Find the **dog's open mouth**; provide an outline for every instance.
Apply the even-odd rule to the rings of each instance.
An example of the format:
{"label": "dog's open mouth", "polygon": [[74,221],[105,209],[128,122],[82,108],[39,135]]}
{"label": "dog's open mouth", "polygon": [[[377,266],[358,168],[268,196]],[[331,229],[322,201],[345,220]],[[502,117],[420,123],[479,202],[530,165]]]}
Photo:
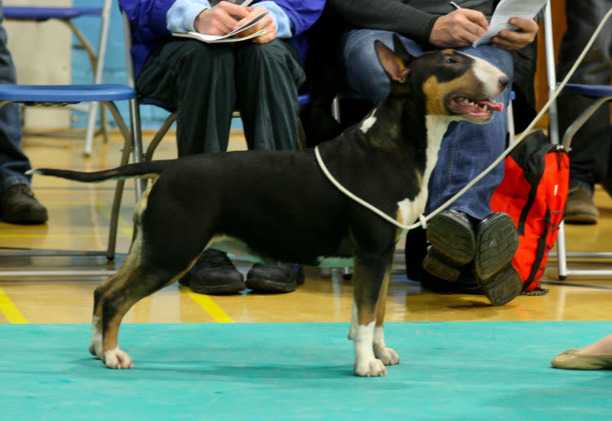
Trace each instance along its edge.
{"label": "dog's open mouth", "polygon": [[465,96],[452,96],[447,103],[448,108],[453,114],[467,117],[467,119],[479,122],[485,122],[491,119],[493,112],[498,111],[500,112],[504,110],[504,105],[490,98],[475,100],[477,99],[471,99]]}

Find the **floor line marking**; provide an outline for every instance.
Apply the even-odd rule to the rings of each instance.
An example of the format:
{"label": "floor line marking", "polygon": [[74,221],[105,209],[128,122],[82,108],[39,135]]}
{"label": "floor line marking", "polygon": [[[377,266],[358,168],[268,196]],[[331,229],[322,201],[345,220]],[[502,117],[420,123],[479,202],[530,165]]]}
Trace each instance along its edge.
{"label": "floor line marking", "polygon": [[0,311],[10,324],[25,324],[29,323],[29,322],[2,288],[0,288]]}
{"label": "floor line marking", "polygon": [[186,291],[187,295],[203,309],[207,313],[212,317],[215,322],[224,323],[233,323],[234,321],[210,296],[202,294],[197,294],[185,288],[180,288]]}

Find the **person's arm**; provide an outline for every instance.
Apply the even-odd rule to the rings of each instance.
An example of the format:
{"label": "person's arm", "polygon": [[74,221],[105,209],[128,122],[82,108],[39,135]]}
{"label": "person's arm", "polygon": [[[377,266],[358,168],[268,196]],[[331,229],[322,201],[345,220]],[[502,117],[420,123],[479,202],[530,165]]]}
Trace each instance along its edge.
{"label": "person's arm", "polygon": [[325,0],[275,0],[273,1],[266,1],[256,4],[275,3],[282,12],[287,16],[290,26],[291,36],[295,37],[300,35],[307,31],[319,18],[321,15],[325,4]]}
{"label": "person's arm", "polygon": [[137,31],[140,39],[144,41],[149,41],[164,38],[170,34],[167,28],[167,20],[166,13],[176,0],[120,0],[120,7],[127,15],[133,29],[133,31]]}
{"label": "person's arm", "polygon": [[429,42],[431,31],[438,16],[423,11],[398,1],[380,1],[375,4],[370,0],[328,0],[330,7],[344,19],[349,24],[353,26],[362,28],[386,30],[399,33],[414,39],[416,42]]}
{"label": "person's arm", "polygon": [[206,0],[176,0],[172,6],[168,10],[166,15],[167,23],[167,29],[171,32],[188,32],[196,30],[195,25],[196,20],[203,11],[210,8],[210,3]]}
{"label": "person's arm", "polygon": [[290,38],[301,35],[311,27],[321,15],[325,4],[325,0],[276,0],[272,1],[261,1],[253,4],[251,15],[244,19],[250,19],[259,13],[258,9],[264,8],[268,11],[268,15],[263,18],[253,30],[265,30],[264,35],[255,38],[254,42],[264,44],[272,41],[277,38]]}

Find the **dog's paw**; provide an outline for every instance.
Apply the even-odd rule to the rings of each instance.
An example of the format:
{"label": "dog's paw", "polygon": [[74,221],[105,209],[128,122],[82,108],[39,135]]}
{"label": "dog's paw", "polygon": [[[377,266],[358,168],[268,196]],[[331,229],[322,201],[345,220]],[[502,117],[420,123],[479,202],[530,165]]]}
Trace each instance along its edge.
{"label": "dog's paw", "polygon": [[133,367],[132,361],[128,354],[116,347],[115,349],[104,352],[104,363],[107,368],[118,369],[128,369]]}
{"label": "dog's paw", "polygon": [[381,360],[374,358],[356,362],[354,369],[354,375],[362,377],[375,377],[386,376],[387,372],[387,369]]}
{"label": "dog's paw", "polygon": [[377,359],[381,360],[384,365],[386,366],[399,364],[400,360],[399,354],[395,350],[391,348],[385,347],[380,347],[374,346],[374,353]]}

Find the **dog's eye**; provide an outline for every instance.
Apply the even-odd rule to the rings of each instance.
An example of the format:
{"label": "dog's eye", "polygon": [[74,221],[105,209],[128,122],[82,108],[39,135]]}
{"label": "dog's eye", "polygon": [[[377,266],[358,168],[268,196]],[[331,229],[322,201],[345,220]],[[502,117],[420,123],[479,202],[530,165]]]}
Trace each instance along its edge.
{"label": "dog's eye", "polygon": [[457,64],[458,62],[458,61],[455,57],[451,56],[446,56],[445,61],[446,64]]}

